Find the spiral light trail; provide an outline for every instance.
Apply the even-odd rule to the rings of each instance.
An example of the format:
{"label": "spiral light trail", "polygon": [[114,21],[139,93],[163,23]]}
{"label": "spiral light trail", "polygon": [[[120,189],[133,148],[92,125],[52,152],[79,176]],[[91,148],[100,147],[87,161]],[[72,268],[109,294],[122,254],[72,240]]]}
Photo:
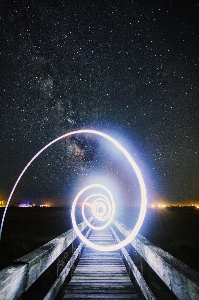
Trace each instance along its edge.
{"label": "spiral light trail", "polygon": [[[141,193],[141,202],[140,211],[137,222],[127,238],[121,242],[117,244],[109,246],[105,246],[97,245],[86,239],[79,230],[75,218],[75,208],[79,198],[83,196],[84,192],[94,188],[102,189],[104,193],[93,193],[85,198],[82,207],[82,214],[84,219],[88,226],[94,229],[101,230],[105,228],[110,225],[114,217],[115,213],[115,202],[113,197],[111,193],[108,188],[98,183],[87,186],[80,191],[75,198],[72,205],[71,216],[73,225],[79,237],[89,246],[95,249],[103,251],[109,251],[116,250],[127,245],[135,236],[138,232],[143,222],[145,216],[147,203],[146,190],[143,178],[139,169],[137,165],[131,156],[128,152],[120,143],[110,136],[100,131],[89,129],[82,129],[69,132],[55,139],[49,143],[38,152],[36,154],[29,162],[22,171],[15,183],[12,189],[10,194],[3,214],[0,231],[0,240],[1,237],[4,221],[7,209],[10,202],[13,194],[20,180],[25,172],[32,163],[42,152],[55,143],[65,138],[78,134],[93,134],[104,138],[112,143],[122,153],[129,163],[130,167],[134,171],[136,175],[138,180]],[[95,226],[89,223],[85,215],[84,211],[86,205],[91,207],[94,217],[98,220],[103,221],[107,221],[101,226]],[[92,197],[94,199],[91,201]]]}

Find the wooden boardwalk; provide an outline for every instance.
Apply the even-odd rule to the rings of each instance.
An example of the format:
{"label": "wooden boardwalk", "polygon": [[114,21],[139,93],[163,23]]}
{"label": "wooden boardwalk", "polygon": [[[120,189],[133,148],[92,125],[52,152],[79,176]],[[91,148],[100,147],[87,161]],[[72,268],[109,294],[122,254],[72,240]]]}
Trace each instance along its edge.
{"label": "wooden boardwalk", "polygon": [[[76,268],[72,278],[62,299],[139,299],[130,280],[121,256],[120,251],[102,252],[89,248],[91,247],[86,246],[82,254],[79,262]],[[102,231],[93,230],[89,238],[93,242],[96,244],[105,245],[109,245],[114,243],[114,239],[109,228]]]}

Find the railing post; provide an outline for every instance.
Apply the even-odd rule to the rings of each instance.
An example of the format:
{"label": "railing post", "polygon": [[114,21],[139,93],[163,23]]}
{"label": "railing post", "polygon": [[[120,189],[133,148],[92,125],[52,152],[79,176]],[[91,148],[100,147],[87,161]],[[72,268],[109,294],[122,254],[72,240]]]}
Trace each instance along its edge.
{"label": "railing post", "polygon": [[149,267],[145,260],[141,257],[143,256],[139,257],[141,258],[141,273],[143,277],[147,283],[150,288],[150,280],[149,271]]}
{"label": "railing post", "polygon": [[[74,248],[73,242],[72,241],[71,248],[71,258],[73,256]],[[70,275],[70,279],[72,279],[74,268],[74,263],[71,269]]]}
{"label": "railing post", "polygon": [[56,273],[56,279],[59,275],[59,256],[57,259],[57,265],[56,263],[57,268]]}

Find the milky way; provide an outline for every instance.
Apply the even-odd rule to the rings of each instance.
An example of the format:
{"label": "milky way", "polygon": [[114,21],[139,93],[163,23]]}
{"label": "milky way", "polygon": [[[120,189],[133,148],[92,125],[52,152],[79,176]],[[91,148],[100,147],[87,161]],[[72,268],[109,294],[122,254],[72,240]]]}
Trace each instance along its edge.
{"label": "milky way", "polygon": [[[199,52],[198,35],[199,5],[197,1],[164,1],[160,4],[152,1],[10,1],[3,0],[1,5],[2,11],[1,21],[2,25],[1,102],[1,113],[0,192],[8,194],[19,173],[34,154],[46,144],[55,138],[74,128],[93,128],[124,137],[132,146],[148,171],[147,175],[153,184],[154,193],[166,198],[170,202],[199,200]],[[21,188],[23,196],[43,197],[57,194],[57,189],[63,197],[67,189],[73,186],[72,182],[89,173],[93,165],[97,168],[103,164],[103,153],[98,152],[94,141],[81,142],[76,139],[64,142],[51,149],[30,172],[32,176],[23,181]],[[32,188],[30,178],[34,178],[36,187],[43,181],[42,191]],[[37,176],[41,176],[37,183]]]}

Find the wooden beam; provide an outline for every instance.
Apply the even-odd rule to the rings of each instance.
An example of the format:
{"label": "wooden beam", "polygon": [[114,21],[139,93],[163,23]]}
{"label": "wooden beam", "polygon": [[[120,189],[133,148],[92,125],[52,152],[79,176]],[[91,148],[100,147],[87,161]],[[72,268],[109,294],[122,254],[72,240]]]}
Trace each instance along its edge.
{"label": "wooden beam", "polygon": [[0,271],[0,299],[3,300],[11,300],[18,299],[22,293],[25,289],[26,284],[27,280],[27,276],[26,275],[28,271],[28,266],[25,264],[12,264]]}

